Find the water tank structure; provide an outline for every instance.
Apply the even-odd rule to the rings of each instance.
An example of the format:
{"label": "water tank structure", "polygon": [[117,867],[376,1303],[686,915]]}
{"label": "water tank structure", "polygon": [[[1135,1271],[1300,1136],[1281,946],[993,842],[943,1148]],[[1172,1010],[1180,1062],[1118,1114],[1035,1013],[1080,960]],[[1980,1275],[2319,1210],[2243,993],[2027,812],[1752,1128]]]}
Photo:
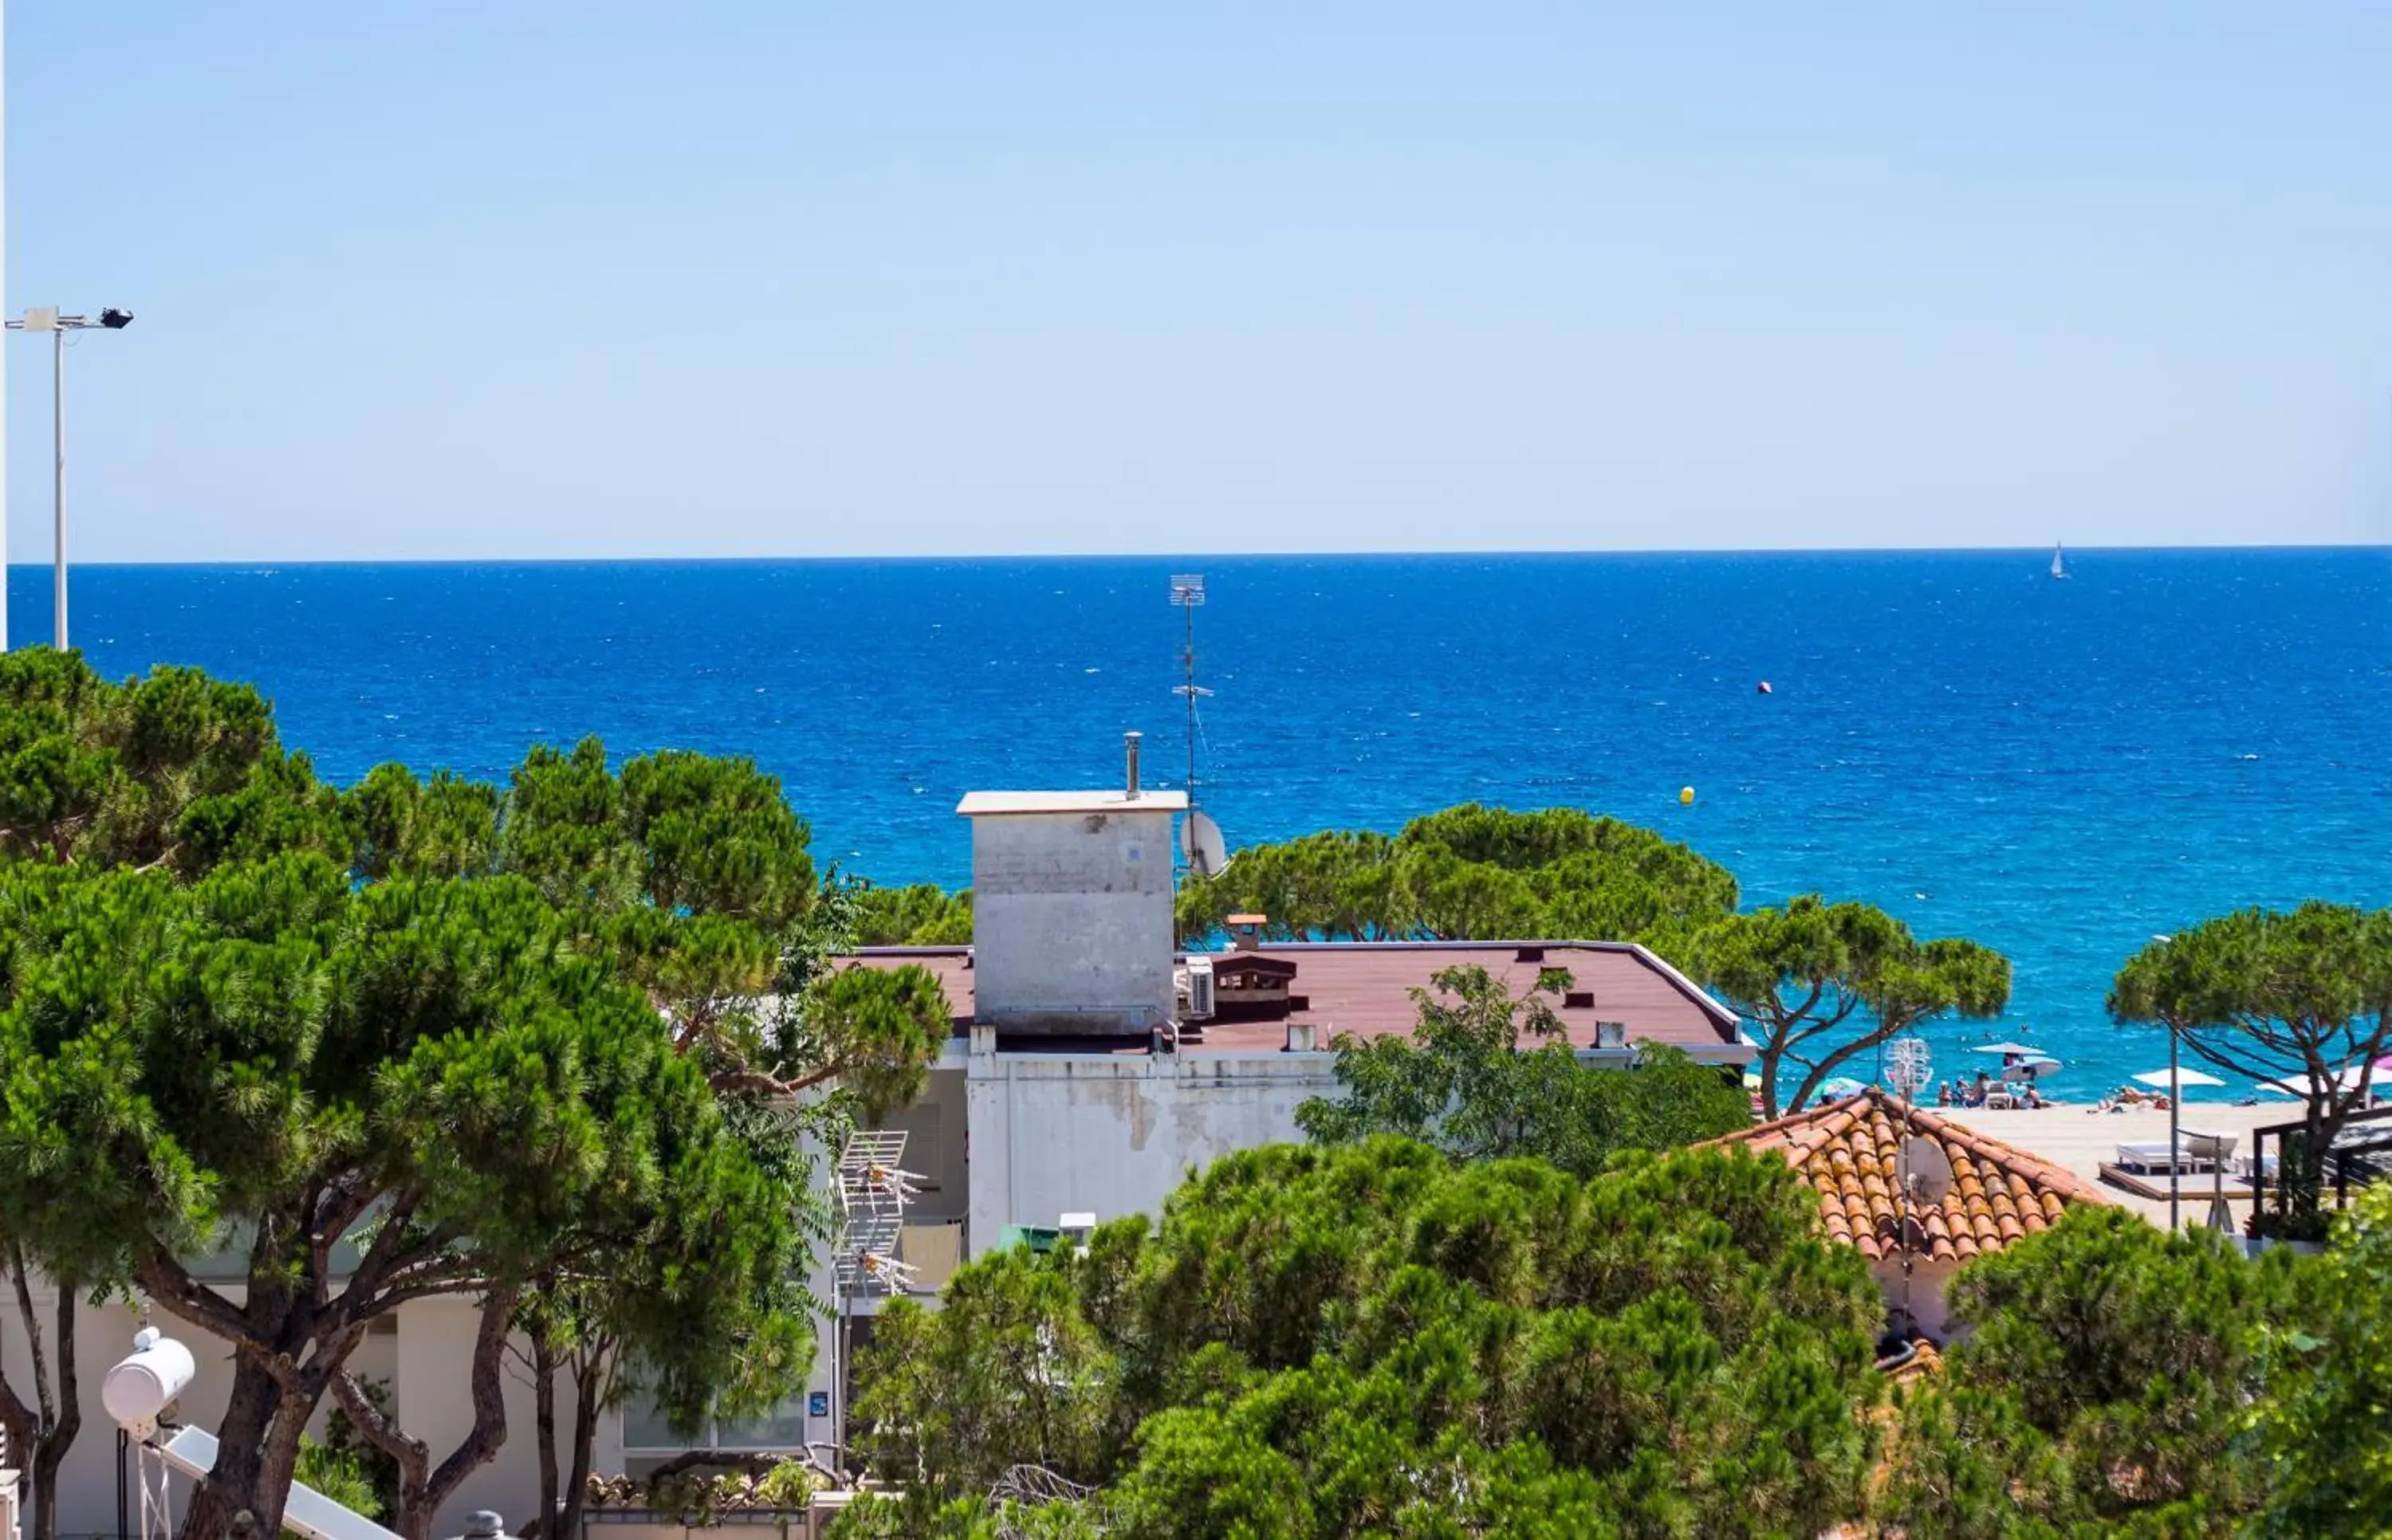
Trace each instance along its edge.
{"label": "water tank structure", "polygon": [[197,1370],[192,1353],[182,1342],[164,1337],[156,1328],[145,1328],[136,1335],[134,1352],[112,1366],[104,1377],[101,1391],[102,1405],[111,1419],[138,1437],[147,1437],[193,1378]]}
{"label": "water tank structure", "polygon": [[973,958],[976,1020],[1008,1034],[1091,1037],[1145,1034],[1167,1026],[1175,1017],[1174,820],[1188,806],[1184,793],[1140,791],[1133,751],[1127,784],[1119,791],[970,793],[956,809],[972,822]]}

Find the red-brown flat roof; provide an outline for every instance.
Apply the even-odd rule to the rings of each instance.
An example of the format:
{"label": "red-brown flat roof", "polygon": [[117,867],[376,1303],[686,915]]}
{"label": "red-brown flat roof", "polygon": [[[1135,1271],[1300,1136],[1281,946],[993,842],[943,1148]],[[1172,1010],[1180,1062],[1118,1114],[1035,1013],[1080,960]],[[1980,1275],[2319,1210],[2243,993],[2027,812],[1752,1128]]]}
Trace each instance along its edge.
{"label": "red-brown flat roof", "polygon": [[[1213,953],[1216,960],[1255,954],[1295,964],[1288,992],[1309,1003],[1284,1019],[1202,1023],[1202,1041],[1182,1045],[1188,1054],[1273,1052],[1283,1046],[1288,1022],[1314,1024],[1325,1049],[1332,1033],[1348,1032],[1364,1039],[1411,1031],[1419,1015],[1410,990],[1428,987],[1434,975],[1448,967],[1479,965],[1515,993],[1526,991],[1545,969],[1563,969],[1570,975],[1569,990],[1592,994],[1594,1004],[1559,1009],[1575,1046],[1593,1047],[1597,1022],[1622,1022],[1629,1041],[1712,1049],[1741,1044],[1737,1018],[1652,953],[1625,942],[1291,943],[1260,947],[1253,953]],[[974,1016],[973,979],[968,947],[868,949],[842,963],[884,968],[916,963],[937,974],[954,1008],[956,1032],[965,1032]],[[1069,1040],[1047,1040],[1039,1044],[1049,1051],[1067,1048]],[[1541,949],[1541,961],[1521,961],[1523,949]]]}

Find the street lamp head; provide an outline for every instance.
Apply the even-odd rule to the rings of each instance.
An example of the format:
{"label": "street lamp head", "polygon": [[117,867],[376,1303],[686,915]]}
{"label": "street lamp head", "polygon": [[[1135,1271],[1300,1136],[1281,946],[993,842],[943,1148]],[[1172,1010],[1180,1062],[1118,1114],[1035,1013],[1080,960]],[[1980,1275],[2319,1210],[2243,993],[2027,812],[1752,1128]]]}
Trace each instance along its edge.
{"label": "street lamp head", "polygon": [[131,312],[120,308],[109,307],[102,310],[99,318],[100,326],[110,330],[121,330],[130,325],[135,317]]}

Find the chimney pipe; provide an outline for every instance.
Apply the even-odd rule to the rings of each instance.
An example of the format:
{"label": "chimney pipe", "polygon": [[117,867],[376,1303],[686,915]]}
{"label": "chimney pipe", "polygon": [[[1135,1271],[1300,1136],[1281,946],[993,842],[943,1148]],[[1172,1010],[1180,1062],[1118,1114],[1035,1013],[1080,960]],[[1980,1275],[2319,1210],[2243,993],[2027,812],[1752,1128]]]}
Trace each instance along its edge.
{"label": "chimney pipe", "polygon": [[1140,796],[1139,757],[1142,733],[1135,730],[1124,733],[1126,758],[1126,796],[1134,800]]}

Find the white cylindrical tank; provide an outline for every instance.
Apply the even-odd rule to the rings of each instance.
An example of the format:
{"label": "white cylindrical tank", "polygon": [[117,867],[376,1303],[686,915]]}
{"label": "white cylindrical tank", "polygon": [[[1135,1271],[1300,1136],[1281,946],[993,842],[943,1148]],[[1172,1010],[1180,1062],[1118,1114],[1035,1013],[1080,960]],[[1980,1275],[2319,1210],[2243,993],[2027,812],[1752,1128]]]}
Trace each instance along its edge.
{"label": "white cylindrical tank", "polygon": [[160,1415],[172,1404],[195,1376],[195,1362],[188,1347],[152,1328],[144,1328],[135,1339],[136,1352],[107,1371],[100,1398],[108,1414],[122,1427],[153,1429]]}

